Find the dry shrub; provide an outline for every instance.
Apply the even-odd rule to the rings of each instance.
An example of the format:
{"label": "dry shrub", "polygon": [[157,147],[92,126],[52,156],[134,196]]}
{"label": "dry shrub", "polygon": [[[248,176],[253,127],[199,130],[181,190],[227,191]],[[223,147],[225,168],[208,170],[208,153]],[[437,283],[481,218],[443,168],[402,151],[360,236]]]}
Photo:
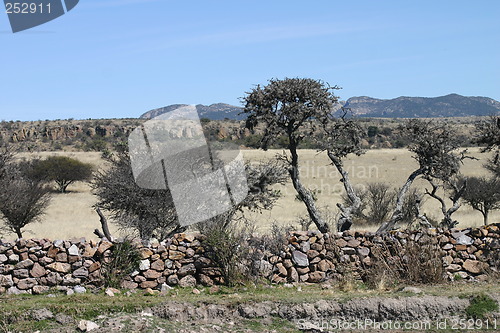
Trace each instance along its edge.
{"label": "dry shrub", "polygon": [[442,263],[442,252],[438,246],[433,244],[429,239],[417,242],[409,240],[404,243],[394,239],[389,239],[390,235],[384,242],[372,247],[372,265],[364,267],[362,279],[372,288],[383,289],[399,284],[432,284],[444,282],[444,269]]}

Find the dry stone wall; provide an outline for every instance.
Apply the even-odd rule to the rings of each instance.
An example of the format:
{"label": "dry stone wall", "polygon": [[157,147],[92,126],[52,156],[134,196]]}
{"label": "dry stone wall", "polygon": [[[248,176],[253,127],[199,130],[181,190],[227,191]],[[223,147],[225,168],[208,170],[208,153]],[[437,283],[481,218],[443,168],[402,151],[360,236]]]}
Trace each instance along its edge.
{"label": "dry stone wall", "polygon": [[[355,277],[361,277],[364,270],[373,265],[374,253],[390,244],[394,246],[403,246],[410,241],[419,244],[431,244],[439,249],[446,277],[450,280],[458,278],[472,281],[486,279],[486,273],[498,271],[500,244],[499,224],[474,229],[453,230],[432,229],[411,232],[399,231],[389,233],[383,236],[367,233],[350,231],[332,235],[311,231],[296,231],[289,234],[286,243],[274,253],[262,246],[254,247],[251,262],[244,264],[253,269],[261,277],[275,283],[298,282],[318,283],[331,279],[340,278],[342,274],[351,274]],[[14,242],[0,241],[0,293],[18,293],[40,294],[55,288],[71,292],[82,292],[102,285],[102,265],[109,257],[114,245],[105,239],[98,242],[79,239],[66,241],[42,239],[20,239]],[[123,279],[121,286],[126,289],[143,288],[159,289],[175,286],[188,287],[198,285],[210,286],[224,283],[222,272],[207,254],[203,245],[204,235],[183,233],[161,242],[154,240],[145,245],[139,241],[135,242],[140,254],[140,268]]]}

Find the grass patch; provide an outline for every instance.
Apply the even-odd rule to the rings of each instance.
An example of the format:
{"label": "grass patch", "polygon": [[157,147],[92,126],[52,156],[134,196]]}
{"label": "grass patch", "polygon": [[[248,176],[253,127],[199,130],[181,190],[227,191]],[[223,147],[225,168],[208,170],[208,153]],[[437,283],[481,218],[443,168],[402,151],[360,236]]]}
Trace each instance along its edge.
{"label": "grass patch", "polygon": [[492,298],[485,294],[480,295],[476,296],[471,300],[470,305],[466,308],[466,313],[469,318],[480,319],[485,318],[485,315],[491,312],[496,311],[499,309],[498,303]]}

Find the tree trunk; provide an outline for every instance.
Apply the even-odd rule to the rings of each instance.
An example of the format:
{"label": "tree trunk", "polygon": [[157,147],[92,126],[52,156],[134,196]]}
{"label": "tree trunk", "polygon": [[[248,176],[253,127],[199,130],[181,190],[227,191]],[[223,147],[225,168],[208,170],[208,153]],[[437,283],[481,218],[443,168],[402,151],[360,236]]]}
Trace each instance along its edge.
{"label": "tree trunk", "polygon": [[340,217],[337,222],[337,230],[342,231],[349,230],[353,224],[352,217],[353,213],[360,208],[361,204],[361,200],[355,191],[350,181],[349,174],[343,167],[342,161],[330,151],[327,151],[328,156],[341,175],[343,184],[347,195],[349,199],[352,204],[350,206],[346,207],[339,203],[337,205],[341,211]]}
{"label": "tree trunk", "polygon": [[19,239],[23,237],[22,234],[21,230],[20,228],[16,228],[15,231],[17,235],[17,236]]}
{"label": "tree trunk", "polygon": [[423,173],[423,169],[417,169],[409,176],[405,184],[401,188],[398,194],[397,199],[396,206],[394,211],[390,220],[383,223],[375,233],[380,234],[386,232],[393,229],[397,222],[399,222],[402,218],[402,211],[407,192],[408,192],[413,182],[417,177]]}
{"label": "tree trunk", "polygon": [[482,211],[484,224],[485,226],[488,225],[488,219],[489,211],[485,209],[483,213]]}
{"label": "tree trunk", "polygon": [[108,239],[111,243],[113,240],[113,239],[109,230],[107,220],[101,211],[99,207],[96,207],[96,211],[100,218],[100,221],[104,237]]}
{"label": "tree trunk", "polygon": [[311,219],[315,224],[320,232],[325,233],[329,231],[329,228],[326,222],[322,219],[316,206],[313,197],[308,189],[307,189],[301,184],[300,179],[298,164],[298,155],[296,149],[296,145],[290,140],[290,150],[292,158],[290,168],[288,169],[293,185],[299,196],[299,197],[304,203]]}

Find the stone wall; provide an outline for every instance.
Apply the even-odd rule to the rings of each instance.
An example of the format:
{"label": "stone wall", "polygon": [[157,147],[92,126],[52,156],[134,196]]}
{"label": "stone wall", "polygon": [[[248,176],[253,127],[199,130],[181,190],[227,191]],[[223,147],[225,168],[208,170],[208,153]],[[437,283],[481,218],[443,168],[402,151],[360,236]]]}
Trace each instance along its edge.
{"label": "stone wall", "polygon": [[[481,280],[487,278],[485,273],[498,270],[500,243],[499,225],[490,225],[476,229],[452,230],[433,229],[411,232],[395,231],[382,236],[352,231],[332,235],[324,234],[314,231],[301,231],[291,232],[286,243],[273,252],[256,239],[252,243],[257,244],[252,253],[252,262],[246,264],[262,277],[275,283],[296,282],[316,283],[338,278],[347,271],[355,277],[359,277],[373,264],[380,249],[396,248],[412,241],[420,245],[429,244],[439,249],[446,276],[450,280],[458,278],[468,280]],[[105,239],[98,242],[79,239],[69,241],[41,239],[20,239],[14,242],[0,241],[0,293],[43,293],[54,287],[70,292],[98,287],[102,284],[101,265],[108,259],[114,245]],[[187,287],[199,284],[207,286],[224,283],[221,271],[207,255],[203,246],[204,236],[197,234],[177,234],[170,239],[160,242],[153,240],[146,246],[139,241],[135,242],[140,254],[140,267],[122,282],[122,287],[128,289],[143,288],[160,289],[176,285]]]}

